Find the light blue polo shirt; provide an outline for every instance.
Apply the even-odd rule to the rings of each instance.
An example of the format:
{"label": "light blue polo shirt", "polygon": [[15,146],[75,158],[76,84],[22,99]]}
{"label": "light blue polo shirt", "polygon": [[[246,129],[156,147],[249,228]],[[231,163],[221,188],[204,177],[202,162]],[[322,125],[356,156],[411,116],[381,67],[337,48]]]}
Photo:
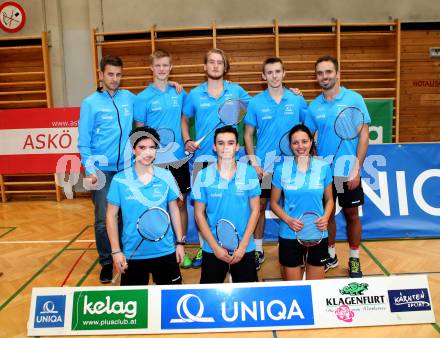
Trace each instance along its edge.
{"label": "light blue polo shirt", "polygon": [[155,129],[162,128],[168,128],[174,131],[176,145],[174,145],[174,155],[176,160],[182,159],[185,155],[181,129],[181,114],[184,100],[187,94],[184,90],[180,93],[177,93],[176,88],[168,84],[164,92],[151,83],[149,86],[137,95],[134,104],[134,120],[143,123]]}
{"label": "light blue polo shirt", "polygon": [[[290,216],[297,219],[305,212],[314,212],[320,215],[324,214],[323,200],[325,188],[332,183],[332,176],[330,166],[327,162],[314,157],[306,172],[299,171],[293,157],[286,157],[282,165],[276,166],[272,182],[273,186],[283,191],[284,198],[283,201],[283,210]],[[279,236],[288,239],[295,239],[296,236],[293,230],[284,222],[280,220]],[[325,231],[324,238],[328,236],[327,230]]]}
{"label": "light blue polo shirt", "polygon": [[276,156],[280,156],[279,146],[279,142],[282,136],[294,126],[300,123],[304,122],[307,111],[307,104],[303,97],[298,95],[293,94],[290,90],[284,88],[282,100],[277,104],[270,94],[268,90],[266,90],[252,98],[249,104],[247,113],[244,123],[257,129],[257,143],[255,153],[261,162],[261,167],[268,172],[273,172],[273,164]]}
{"label": "light blue polo shirt", "polygon": [[364,124],[370,124],[371,120],[365,103],[361,95],[354,91],[341,87],[341,90],[334,100],[330,101],[326,100],[323,94],[320,95],[311,102],[309,106],[309,112],[306,118],[305,125],[309,127],[312,132],[318,132],[317,147],[317,151],[318,155],[328,161],[333,163],[332,167],[334,176],[338,176],[347,177],[352,169],[355,162],[358,142],[358,138],[351,140],[346,140],[342,142],[335,159],[333,159],[338,146],[341,139],[336,134],[334,128],[334,123],[339,112],[346,107],[351,106],[359,108],[364,114]]}
{"label": "light blue polo shirt", "polygon": [[[120,207],[122,212],[123,224],[122,242],[124,255],[128,258],[132,254],[142,238],[139,234],[136,227],[137,220],[143,212],[152,207],[159,207],[166,210],[169,214],[168,203],[178,198],[180,194],[179,189],[172,175],[168,170],[154,166],[154,175],[150,182],[146,185],[140,181],[133,165],[132,167],[116,174],[111,183],[107,197],[107,201],[112,204]],[[174,233],[172,223],[166,235],[162,240],[156,242],[144,241],[131,259],[146,259],[164,256],[175,252],[174,237]]]}
{"label": "light blue polo shirt", "polygon": [[[192,199],[205,204],[208,224],[213,235],[216,240],[216,225],[217,221],[223,218],[228,220],[233,223],[237,230],[240,240],[243,238],[251,212],[250,204],[250,200],[260,195],[261,191],[258,177],[254,168],[244,163],[237,162],[237,169],[235,175],[228,181],[221,177],[217,169],[217,163],[213,163],[199,172],[197,176],[191,192]],[[246,252],[254,251],[256,247],[252,236],[246,249]],[[204,241],[202,249],[207,252],[213,252],[207,241]]]}
{"label": "light blue polo shirt", "polygon": [[[243,101],[247,104],[250,101],[251,97],[242,87],[236,84],[224,81],[224,88],[222,93],[217,99],[211,96],[208,92],[208,86],[207,82],[204,83],[191,90],[187,97],[185,99],[183,110],[184,115],[189,118],[195,117],[196,140],[197,140],[212,130],[220,121],[218,117],[218,110],[221,104],[227,100],[232,99],[239,99]],[[214,131],[200,144],[200,148],[196,152],[194,158],[196,162],[215,161],[217,157],[216,153],[213,151],[214,137]],[[223,126],[222,123],[218,128]]]}

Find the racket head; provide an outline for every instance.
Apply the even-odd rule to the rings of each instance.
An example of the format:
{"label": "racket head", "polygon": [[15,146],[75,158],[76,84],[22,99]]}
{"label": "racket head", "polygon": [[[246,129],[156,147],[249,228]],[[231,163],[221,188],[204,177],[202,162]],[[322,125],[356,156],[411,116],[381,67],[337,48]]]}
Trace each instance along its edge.
{"label": "racket head", "polygon": [[334,130],[338,137],[339,137],[343,140],[350,140],[354,139],[358,136],[362,129],[364,122],[364,114],[358,107],[346,107],[338,113],[334,125]]}
{"label": "racket head", "polygon": [[299,243],[306,247],[311,247],[319,244],[322,240],[324,235],[324,231],[321,231],[317,226],[315,221],[322,216],[314,212],[305,212],[300,216],[299,220],[304,223],[304,226],[301,230],[296,232],[296,238]]}
{"label": "racket head", "polygon": [[233,223],[228,220],[224,219],[219,219],[216,225],[216,235],[219,243],[221,247],[225,248],[230,254],[234,252],[238,247],[239,245],[239,236],[237,231]]}
{"label": "racket head", "polygon": [[159,142],[160,148],[166,148],[170,145],[175,141],[175,135],[173,130],[168,128],[159,128],[156,130],[159,136]]}
{"label": "racket head", "polygon": [[231,99],[227,100],[221,104],[218,110],[218,116],[221,122],[226,125],[236,125],[240,123],[246,115],[247,109],[247,105],[242,101],[238,99]]}
{"label": "racket head", "polygon": [[283,134],[284,135],[280,138],[279,145],[279,150],[282,155],[287,156],[293,156],[293,152],[290,145],[290,137],[289,139],[290,130]]}
{"label": "racket head", "polygon": [[159,207],[153,207],[144,211],[139,217],[137,221],[136,226],[139,234],[142,238],[151,242],[157,242],[161,240],[165,237],[169,230],[170,226],[170,217],[168,213],[163,209]]}

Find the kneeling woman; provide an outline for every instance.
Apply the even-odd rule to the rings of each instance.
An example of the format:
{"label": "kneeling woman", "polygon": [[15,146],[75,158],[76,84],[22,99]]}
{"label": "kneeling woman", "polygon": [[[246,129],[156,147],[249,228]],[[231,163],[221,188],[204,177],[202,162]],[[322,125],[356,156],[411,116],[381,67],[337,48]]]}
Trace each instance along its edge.
{"label": "kneeling woman", "polygon": [[[282,267],[283,279],[288,280],[301,280],[303,275],[301,266],[306,265],[306,276],[307,280],[324,278],[325,273],[324,269],[328,243],[327,224],[334,205],[332,194],[332,177],[330,165],[326,162],[312,156],[314,148],[313,135],[305,125],[297,125],[289,131],[290,146],[294,156],[284,158],[283,162],[275,170],[273,178],[270,204],[272,211],[280,218],[279,239],[279,260]],[[320,230],[324,232],[320,243],[314,246],[306,247],[297,240],[296,232],[303,230],[304,224],[300,219],[302,214],[309,212],[321,215],[311,226],[315,226]]]}

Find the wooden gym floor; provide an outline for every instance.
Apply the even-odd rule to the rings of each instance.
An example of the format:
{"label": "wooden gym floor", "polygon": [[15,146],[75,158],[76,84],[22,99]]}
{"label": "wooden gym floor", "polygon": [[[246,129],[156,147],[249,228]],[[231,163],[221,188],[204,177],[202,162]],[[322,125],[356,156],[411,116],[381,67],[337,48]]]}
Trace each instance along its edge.
{"label": "wooden gym floor", "polygon": [[[100,286],[98,279],[100,270],[94,241],[92,204],[89,198],[79,198],[72,200],[64,200],[60,203],[41,199],[33,201],[12,201],[0,204],[0,337],[27,337],[27,322],[29,314],[30,299],[32,287],[83,286]],[[437,321],[440,322],[440,239],[429,239],[427,240],[407,240],[367,241],[362,244],[361,253],[362,268],[365,276],[401,275],[423,273],[428,275],[432,299]],[[393,326],[327,329],[228,333],[209,333],[210,338],[221,337],[298,337],[343,337],[356,335],[356,338],[369,337],[438,337],[440,333],[438,324],[422,324]],[[259,274],[260,281],[280,280],[276,244],[269,244],[264,247],[267,257]],[[347,247],[345,243],[337,243],[337,250],[341,266],[328,272],[327,278],[346,277]],[[199,271],[194,269],[182,270],[184,283],[198,283]],[[177,334],[172,337],[189,337],[189,335]],[[193,254],[196,249],[191,247],[187,249]],[[202,337],[208,334],[190,335]],[[150,334],[149,337],[164,337]]]}

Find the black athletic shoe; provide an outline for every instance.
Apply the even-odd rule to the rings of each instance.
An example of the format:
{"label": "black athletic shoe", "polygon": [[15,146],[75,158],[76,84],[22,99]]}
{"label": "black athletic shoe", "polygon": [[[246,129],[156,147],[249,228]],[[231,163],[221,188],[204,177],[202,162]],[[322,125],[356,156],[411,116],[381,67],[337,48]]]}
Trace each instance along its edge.
{"label": "black athletic shoe", "polygon": [[349,277],[352,278],[360,278],[363,276],[359,259],[357,258],[350,257],[349,260]]}
{"label": "black athletic shoe", "polygon": [[100,282],[103,284],[107,284],[111,282],[113,277],[113,264],[105,264],[107,265],[103,265],[100,274]]}

